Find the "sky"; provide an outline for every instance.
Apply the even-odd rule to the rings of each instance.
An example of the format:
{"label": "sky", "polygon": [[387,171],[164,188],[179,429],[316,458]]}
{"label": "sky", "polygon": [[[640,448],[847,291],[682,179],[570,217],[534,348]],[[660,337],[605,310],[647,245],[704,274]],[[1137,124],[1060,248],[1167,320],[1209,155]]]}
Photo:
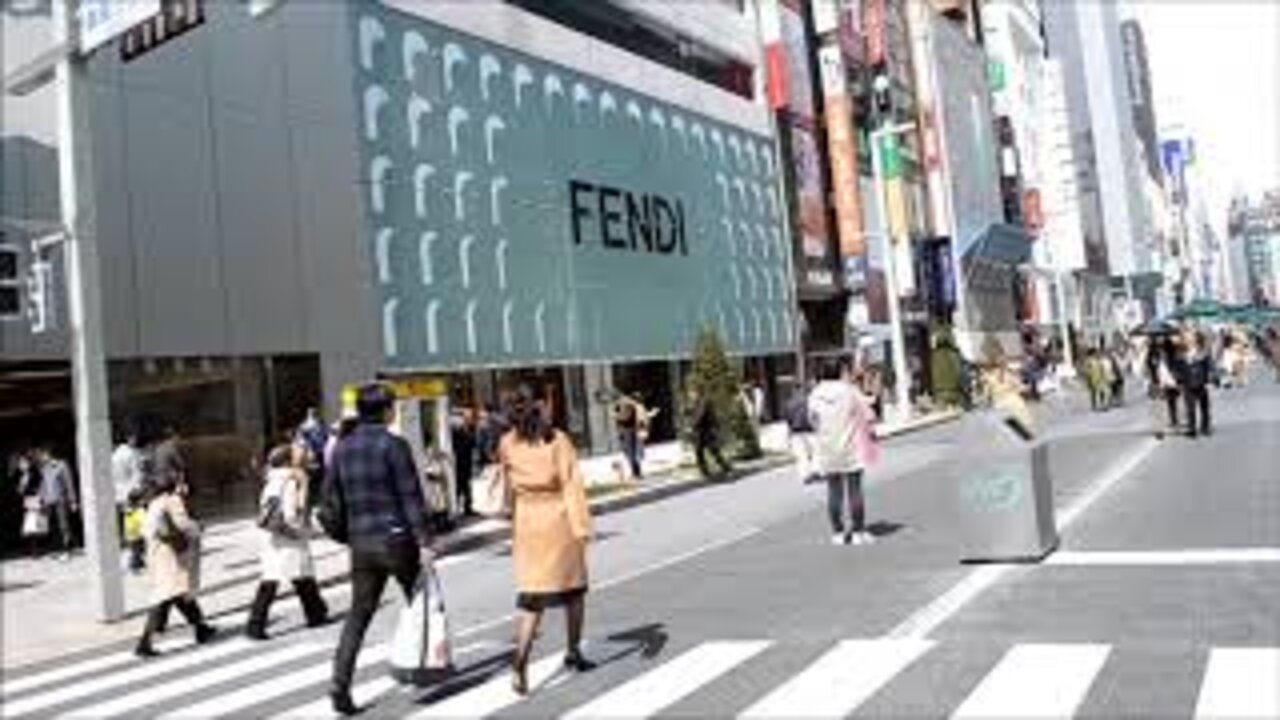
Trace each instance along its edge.
{"label": "sky", "polygon": [[[1280,0],[1127,0],[1121,10],[1123,17],[1134,17],[1142,24],[1148,47],[1158,124],[1162,129],[1181,126],[1196,140],[1198,168],[1210,211],[1219,220],[1234,191],[1241,190],[1257,197],[1263,190],[1280,186]],[[1098,0],[1045,0],[1051,2]]]}

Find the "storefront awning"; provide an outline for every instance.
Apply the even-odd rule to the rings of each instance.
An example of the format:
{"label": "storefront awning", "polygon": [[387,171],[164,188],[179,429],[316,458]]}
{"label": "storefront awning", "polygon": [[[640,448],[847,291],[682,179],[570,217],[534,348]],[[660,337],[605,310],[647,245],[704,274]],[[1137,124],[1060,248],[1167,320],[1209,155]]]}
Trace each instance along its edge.
{"label": "storefront awning", "polygon": [[981,232],[977,240],[969,245],[964,254],[964,260],[969,261],[979,259],[1011,265],[1021,265],[1030,261],[1032,252],[1032,238],[1023,228],[1005,223],[993,223]]}

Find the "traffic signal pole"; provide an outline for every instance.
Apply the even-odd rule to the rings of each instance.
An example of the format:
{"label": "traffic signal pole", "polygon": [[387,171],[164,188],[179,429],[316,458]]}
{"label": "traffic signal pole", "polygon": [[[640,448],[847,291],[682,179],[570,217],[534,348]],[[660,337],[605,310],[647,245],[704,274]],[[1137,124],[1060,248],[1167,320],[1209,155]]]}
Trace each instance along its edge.
{"label": "traffic signal pole", "polygon": [[91,187],[93,176],[89,126],[87,115],[85,68],[75,49],[75,0],[53,0],[52,15],[56,42],[66,48],[55,69],[60,201],[62,221],[66,232],[65,256],[69,322],[68,329],[73,379],[72,383],[78,470],[85,548],[90,565],[89,584],[92,606],[99,620],[112,623],[124,617],[124,594],[113,484],[110,469],[110,424],[102,322],[100,274],[92,210],[94,200],[92,192],[83,192],[82,187]]}

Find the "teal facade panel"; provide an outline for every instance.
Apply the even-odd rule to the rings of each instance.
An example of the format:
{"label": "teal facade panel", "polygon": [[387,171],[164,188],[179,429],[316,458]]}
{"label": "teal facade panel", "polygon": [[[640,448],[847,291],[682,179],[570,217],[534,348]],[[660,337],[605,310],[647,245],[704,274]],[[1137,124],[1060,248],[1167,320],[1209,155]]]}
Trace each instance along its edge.
{"label": "teal facade panel", "polygon": [[718,327],[733,353],[754,355],[788,352],[795,331],[789,242],[778,194],[777,165],[771,139],[730,126],[615,85],[367,0],[351,4],[352,56],[357,64],[353,93],[364,173],[356,185],[365,196],[367,242],[380,295],[384,362],[389,369],[439,369],[683,357],[689,355],[701,327]]}

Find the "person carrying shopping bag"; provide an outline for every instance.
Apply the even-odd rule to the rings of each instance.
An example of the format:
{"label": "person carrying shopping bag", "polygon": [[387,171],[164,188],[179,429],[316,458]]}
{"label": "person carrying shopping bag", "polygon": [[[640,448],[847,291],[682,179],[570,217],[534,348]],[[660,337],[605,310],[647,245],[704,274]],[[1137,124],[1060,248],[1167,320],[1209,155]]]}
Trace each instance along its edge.
{"label": "person carrying shopping bag", "polygon": [[216,629],[207,622],[195,598],[199,585],[200,527],[190,518],[179,492],[179,478],[167,473],[151,476],[152,493],[148,502],[144,533],[148,548],[147,567],[152,587],[151,598],[153,605],[147,617],[142,635],[135,649],[135,654],[146,659],[159,654],[152,642],[154,634],[166,626],[170,610],[176,606],[193,629],[197,644],[206,644],[216,635]]}
{"label": "person carrying shopping bag", "polygon": [[513,518],[513,551],[517,596],[517,644],[513,660],[513,690],[521,696],[528,693],[527,667],[542,614],[549,606],[566,608],[567,649],[563,665],[572,671],[585,672],[595,666],[581,654],[580,645],[585,613],[585,597],[588,587],[586,549],[592,535],[592,523],[577,452],[568,436],[552,427],[544,406],[529,387],[523,385],[516,393],[511,410],[512,429],[503,437],[499,447],[498,487],[489,490],[510,499]]}
{"label": "person carrying shopping bag", "polygon": [[352,602],[335,655],[329,697],[335,713],[352,716],[361,710],[350,696],[358,655],[370,622],[378,608],[388,580],[394,578],[410,602],[424,566],[430,566],[434,560],[427,508],[422,487],[409,442],[387,429],[395,417],[395,393],[388,385],[373,382],[360,388],[357,394],[358,425],[336,443],[327,471],[319,518],[326,532],[335,540],[348,546],[352,581]]}
{"label": "person carrying shopping bag", "polygon": [[311,527],[307,513],[309,481],[306,466],[306,449],[296,444],[277,446],[268,453],[266,479],[259,501],[260,555],[261,578],[251,607],[245,633],[251,640],[266,640],[269,611],[282,582],[291,582],[302,607],[308,628],[323,626],[328,621],[328,609],[317,584],[310,544]]}

